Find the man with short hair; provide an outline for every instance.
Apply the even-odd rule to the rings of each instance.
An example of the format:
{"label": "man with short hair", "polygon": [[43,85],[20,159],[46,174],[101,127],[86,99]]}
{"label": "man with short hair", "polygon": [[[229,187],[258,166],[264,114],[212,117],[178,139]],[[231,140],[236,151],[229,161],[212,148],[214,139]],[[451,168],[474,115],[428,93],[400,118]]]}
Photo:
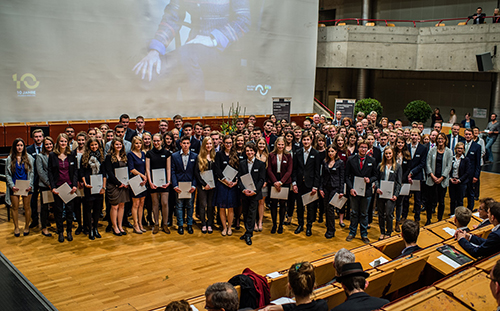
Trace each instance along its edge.
{"label": "man with short hair", "polygon": [[393,148],[394,148],[396,144],[396,140],[398,136],[397,131],[395,130],[391,130],[388,135],[388,143],[392,149]]}
{"label": "man with short hair", "polygon": [[[417,129],[412,129],[410,132],[411,143],[407,145],[411,158],[409,165],[409,171],[408,180],[411,185],[414,180],[419,182],[420,184],[421,191],[412,191],[411,193],[414,197],[414,218],[416,222],[420,221],[420,214],[422,206],[422,192],[425,182],[425,168],[428,151],[426,147],[419,143],[420,131]],[[403,203],[402,217],[406,218],[409,212],[409,200],[410,196],[405,196]]]}
{"label": "man with short hair", "polygon": [[481,218],[482,222],[478,225],[472,226],[475,228],[474,229],[483,227],[491,224],[489,220],[488,213],[490,205],[495,202],[495,200],[491,198],[483,198],[479,200],[480,204],[479,208],[478,209],[479,218]]}
{"label": "man with short hair", "polygon": [[345,248],[341,248],[335,253],[334,258],[334,263],[333,263],[336,273],[337,276],[339,276],[341,272],[343,267],[345,264],[354,263],[355,261],[355,255],[350,251]]}
{"label": "man with short hair", "polygon": [[357,122],[361,122],[362,119],[366,117],[365,116],[364,112],[360,111],[361,112],[358,112],[356,116],[356,120]]}
{"label": "man with short hair", "polygon": [[209,137],[211,132],[212,132],[211,127],[209,124],[205,124],[203,127],[203,137]]}
{"label": "man with short hair", "polygon": [[179,132],[179,136],[180,138],[183,134],[182,135],[183,125],[183,119],[181,115],[178,114],[173,117],[174,122],[174,126]]}
{"label": "man with short hair", "polygon": [[292,149],[295,154],[295,151],[301,148],[302,148],[302,138],[301,140],[302,134],[302,130],[299,126],[295,126],[293,129],[294,137]]}
{"label": "man with short hair", "polygon": [[337,126],[341,126],[342,124],[342,113],[341,111],[337,111],[335,117],[335,118],[332,123],[333,125]]}
{"label": "man with short hair", "polygon": [[495,226],[491,231],[486,239],[482,238],[470,233],[468,233],[463,230],[457,230],[455,234],[455,238],[463,249],[474,258],[482,257],[486,257],[496,253],[499,251],[500,239],[500,230],[498,230],[500,227],[500,202],[496,202],[492,203],[488,212],[488,216],[491,223]]}
{"label": "man with short hair", "polygon": [[380,149],[382,154],[383,154],[386,147],[389,146],[388,143],[388,134],[384,132],[382,132],[381,134],[380,132],[378,148]]}
{"label": "man with short hair", "polygon": [[437,121],[434,125],[433,129],[438,132],[438,135],[442,130],[442,123],[438,122]]}
{"label": "man with short hair", "polygon": [[151,135],[152,134],[145,130],[145,121],[143,116],[137,116],[135,121],[136,129],[134,132],[134,136],[139,136],[142,140],[143,134],[148,133]]}
{"label": "man with short hair", "polygon": [[[346,189],[350,194],[351,216],[351,221],[349,229],[349,234],[346,239],[346,241],[351,241],[356,236],[358,224],[360,224],[360,232],[362,241],[367,244],[370,243],[368,237],[368,200],[372,195],[372,184],[377,180],[377,166],[376,161],[374,158],[367,155],[368,147],[368,142],[365,139],[358,144],[358,153],[350,156],[346,163],[346,172],[345,176],[346,184]],[[354,183],[355,177],[362,178],[365,184],[365,194],[358,194],[354,188]]]}
{"label": "man with short hair", "polygon": [[310,130],[311,128],[311,120],[308,118],[304,120],[303,123],[303,127],[304,131]]}
{"label": "man with short hair", "polygon": [[[192,124],[188,122],[187,122],[183,124],[183,126],[182,130],[183,136],[186,136],[190,138],[190,151],[199,154],[200,149],[201,145],[199,140],[197,140],[193,135],[192,137],[193,128]],[[176,141],[177,148],[181,150],[181,139],[180,139]]]}
{"label": "man with short hair", "polygon": [[[34,180],[33,193],[31,199],[31,205],[30,205],[32,213],[31,214],[32,221],[29,227],[33,228],[37,227],[39,222],[38,209],[39,184],[39,177],[36,169],[34,169]],[[36,129],[32,132],[32,136],[34,143],[26,148],[26,152],[32,156],[35,161],[36,166],[37,155],[42,153],[43,144],[44,136],[42,129]]]}
{"label": "man with short hair", "polygon": [[460,124],[458,123],[454,123],[451,129],[451,131],[452,133],[447,135],[448,141],[448,145],[447,147],[451,149],[453,153],[454,156],[455,154],[455,146],[456,146],[458,142],[465,142],[465,138],[463,136],[459,135],[460,128]]}
{"label": "man with short hair", "polygon": [[239,301],[238,294],[234,286],[229,283],[225,282],[219,282],[211,285],[206,289],[205,294],[205,309],[211,311],[215,310],[226,311],[237,311],[239,307]]}
{"label": "man with short hair", "polygon": [[412,129],[414,128],[418,128],[418,122],[416,121],[414,121],[411,123]]}
{"label": "man with short hair", "polygon": [[248,123],[250,123],[255,125],[256,121],[256,116],[254,115],[250,115],[248,119]]}
{"label": "man with short hair", "polygon": [[477,7],[476,11],[477,12],[472,15],[467,17],[470,19],[473,19],[473,24],[483,24],[486,16],[486,14],[482,12],[482,7]]}
{"label": "man with short hair", "polygon": [[[116,125],[114,130],[115,134],[115,136],[120,138],[123,140],[123,144],[125,148],[125,152],[127,153],[130,152],[131,148],[131,142],[128,141],[123,139],[125,134],[125,130],[123,125],[119,124],[117,125]],[[110,148],[111,144],[112,141],[108,141],[105,146],[105,153],[107,154]]]}
{"label": "man with short hair", "polygon": [[408,256],[416,251],[421,250],[421,248],[417,245],[417,241],[420,230],[418,222],[407,219],[403,223],[401,230],[402,230],[402,236],[405,243],[405,247],[400,255],[395,259],[400,258]]}
{"label": "man with short hair", "polygon": [[368,119],[365,118],[361,120],[361,122],[365,131],[368,129],[369,123]]}
{"label": "man with short hair", "polygon": [[67,126],[65,130],[65,133],[68,137],[68,146],[69,146],[71,151],[72,151],[78,147],[77,143],[74,139],[75,135],[75,129],[71,126]]}
{"label": "man with short hair", "polygon": [[454,222],[458,229],[462,230],[467,232],[471,230],[467,227],[470,221],[472,216],[472,212],[464,206],[460,206],[455,209]]}
{"label": "man with short hair", "polygon": [[202,123],[198,121],[194,125],[194,132],[193,136],[201,143],[203,140],[204,139],[203,134],[203,127]]}
{"label": "man with short hair", "polygon": [[366,133],[365,129],[362,122],[357,122],[356,125],[356,133],[358,137],[364,137],[364,136]]}
{"label": "man with short hair", "polygon": [[421,134],[424,130],[424,123],[422,122],[418,122],[417,127],[417,128],[420,132]]}
{"label": "man with short hair", "polygon": [[[189,234],[193,234],[192,224],[193,226],[193,209],[194,193],[196,189],[197,183],[195,176],[195,166],[198,164],[196,160],[198,155],[190,150],[190,141],[192,141],[192,136],[185,135],[180,138],[180,151],[172,154],[171,167],[171,178],[174,191],[179,195],[182,191],[179,187],[179,182],[191,182],[191,187],[189,191],[191,195],[189,199],[181,199],[177,194],[176,215],[178,226],[178,234],[183,235],[184,231],[183,224],[185,215],[187,219],[187,230]],[[184,209],[186,209],[187,217],[184,213]],[[184,126],[184,131],[187,128],[185,123]]]}
{"label": "man with short hair", "polygon": [[235,131],[239,134],[242,133],[243,129],[245,128],[245,124],[243,119],[242,118],[238,118],[236,121],[236,126],[237,130]]}
{"label": "man with short hair", "polygon": [[262,131],[260,127],[256,126],[252,131],[252,135],[253,137],[252,141],[255,143],[257,143],[258,139],[262,137]]}
{"label": "man with short hair", "polygon": [[470,163],[470,171],[472,174],[472,178],[469,178],[467,185],[466,193],[467,201],[467,207],[472,211],[474,208],[475,195],[476,191],[475,187],[479,187],[479,183],[481,168],[480,162],[481,158],[481,149],[480,145],[476,143],[473,139],[473,131],[470,129],[465,129],[464,133],[465,139],[464,145],[465,149],[464,156],[469,159]]}
{"label": "man with short hair", "polygon": [[365,291],[369,284],[369,283],[366,279],[371,275],[368,273],[363,271],[362,266],[358,261],[353,263],[348,263],[343,265],[340,275],[336,278],[342,285],[347,296],[346,301],[332,309],[331,311],[367,311],[376,310],[389,303],[390,301],[385,299],[369,296]]}
{"label": "man with short hair", "polygon": [[132,139],[135,135],[135,131],[129,128],[130,118],[128,114],[122,114],[119,119],[119,124],[121,124],[123,126],[124,130],[124,134],[123,139],[129,141],[130,143]]}
{"label": "man with short hair", "polygon": [[495,265],[492,269],[489,275],[490,281],[490,290],[492,294],[495,299],[497,305],[497,309],[495,310],[499,311],[500,309],[500,260],[498,260]]}
{"label": "man with short hair", "polygon": [[167,134],[168,130],[168,121],[166,119],[162,119],[159,123],[159,134],[163,135],[161,136],[163,137]]}
{"label": "man with short hair", "polygon": [[402,128],[402,121],[400,120],[396,120],[394,123],[394,129],[398,129]]}
{"label": "man with short hair", "polygon": [[334,125],[328,125],[330,126],[325,126],[326,128],[327,133],[326,140],[326,147],[330,146],[334,141],[334,139],[337,133],[336,128]]}
{"label": "man with short hair", "polygon": [[220,142],[221,144],[220,133],[217,131],[213,131],[211,132],[210,133],[210,137],[212,138],[214,150],[217,152],[220,151]]}
{"label": "man with short hair", "polygon": [[314,114],[313,119],[313,121],[314,125],[319,126],[320,122],[320,118],[319,114]]}
{"label": "man with short hair", "polygon": [[274,145],[277,138],[277,136],[272,133],[273,124],[271,120],[267,120],[265,121],[264,122],[264,129],[263,136],[265,139],[268,146],[268,150],[270,151],[274,150]]}

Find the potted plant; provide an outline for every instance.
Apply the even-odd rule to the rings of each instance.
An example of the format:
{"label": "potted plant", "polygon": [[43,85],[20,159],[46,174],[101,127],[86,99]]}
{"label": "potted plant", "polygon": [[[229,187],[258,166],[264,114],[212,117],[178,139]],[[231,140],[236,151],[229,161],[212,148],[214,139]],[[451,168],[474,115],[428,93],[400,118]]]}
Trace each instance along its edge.
{"label": "potted plant", "polygon": [[379,116],[383,113],[383,108],[381,104],[378,100],[370,98],[366,98],[360,100],[356,102],[354,112],[356,116],[358,112],[362,112],[366,115],[365,116],[372,112],[373,111],[377,112],[378,117]]}
{"label": "potted plant", "polygon": [[431,108],[425,101],[421,100],[416,100],[407,104],[407,105],[404,110],[404,113],[406,117],[410,122],[410,123],[415,121],[425,123],[431,116],[433,112]]}

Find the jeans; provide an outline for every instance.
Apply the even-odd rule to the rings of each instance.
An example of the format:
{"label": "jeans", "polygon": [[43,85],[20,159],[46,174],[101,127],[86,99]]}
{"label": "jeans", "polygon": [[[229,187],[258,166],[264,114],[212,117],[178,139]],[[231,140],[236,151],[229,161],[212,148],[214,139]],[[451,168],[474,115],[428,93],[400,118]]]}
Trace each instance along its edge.
{"label": "jeans", "polygon": [[485,144],[486,153],[488,156],[488,161],[492,162],[494,161],[492,151],[492,146],[495,142],[497,138],[497,135],[494,135],[494,137],[489,137],[491,136],[486,137],[486,146]]}
{"label": "jeans", "polygon": [[184,208],[186,208],[187,216],[187,225],[192,227],[193,223],[193,208],[194,196],[194,192],[193,192],[190,199],[179,199],[177,195],[176,208],[176,214],[178,226],[181,227],[183,226],[184,218]]}
{"label": "jeans", "polygon": [[349,235],[356,236],[357,228],[359,222],[360,226],[360,231],[361,237],[367,237],[368,233],[368,200],[366,197],[356,196],[357,197],[350,196],[351,217],[351,221],[349,229],[350,230]]}
{"label": "jeans", "polygon": [[380,196],[377,200],[378,215],[380,232],[383,235],[391,235],[393,230],[393,224],[395,201],[390,200],[386,199],[381,199]]}

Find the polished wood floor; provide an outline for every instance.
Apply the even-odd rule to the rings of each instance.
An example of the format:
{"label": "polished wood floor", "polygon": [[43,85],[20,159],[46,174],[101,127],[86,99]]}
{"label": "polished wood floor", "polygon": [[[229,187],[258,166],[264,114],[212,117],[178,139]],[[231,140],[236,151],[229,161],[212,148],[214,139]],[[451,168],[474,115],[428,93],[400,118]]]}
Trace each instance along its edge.
{"label": "polished wood floor", "polygon": [[[130,233],[124,237],[117,237],[101,229],[104,238],[91,241],[83,234],[75,237],[73,242],[58,243],[55,236],[48,238],[41,235],[39,230],[32,230],[30,236],[17,238],[13,237],[13,224],[8,222],[6,208],[2,205],[0,209],[0,251],[60,310],[146,310],[165,305],[170,301],[202,294],[209,284],[219,281],[225,281],[248,267],[261,274],[265,274],[287,268],[296,261],[318,259],[331,254],[343,246],[349,249],[363,245],[360,239],[345,242],[348,230],[337,227],[336,237],[330,240],[324,238],[324,223],[313,225],[313,237],[307,238],[304,233],[295,236],[296,223],[288,226],[282,235],[271,235],[269,231],[271,227],[270,214],[266,212],[264,222],[264,231],[255,233],[252,247],[239,240],[242,230],[237,231],[230,237],[222,237],[218,231],[211,235],[204,234],[196,227],[193,236],[186,233],[181,237],[174,231],[170,236],[162,232],[153,236],[150,231],[142,235]],[[489,173],[481,173],[481,197],[490,196],[500,201],[500,175]],[[369,232],[369,238],[375,242],[379,234],[376,217]],[[449,212],[448,201],[445,215]],[[19,224],[24,225],[23,216]],[[6,186],[0,183],[0,190]]]}

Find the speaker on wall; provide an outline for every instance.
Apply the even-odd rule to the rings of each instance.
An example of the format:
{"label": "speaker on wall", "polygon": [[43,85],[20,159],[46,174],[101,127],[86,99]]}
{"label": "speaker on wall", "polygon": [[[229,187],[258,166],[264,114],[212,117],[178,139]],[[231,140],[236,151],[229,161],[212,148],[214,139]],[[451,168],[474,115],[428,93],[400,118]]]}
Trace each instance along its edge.
{"label": "speaker on wall", "polygon": [[493,69],[492,57],[490,52],[486,52],[488,53],[477,54],[476,57],[478,68],[479,71],[488,71]]}

